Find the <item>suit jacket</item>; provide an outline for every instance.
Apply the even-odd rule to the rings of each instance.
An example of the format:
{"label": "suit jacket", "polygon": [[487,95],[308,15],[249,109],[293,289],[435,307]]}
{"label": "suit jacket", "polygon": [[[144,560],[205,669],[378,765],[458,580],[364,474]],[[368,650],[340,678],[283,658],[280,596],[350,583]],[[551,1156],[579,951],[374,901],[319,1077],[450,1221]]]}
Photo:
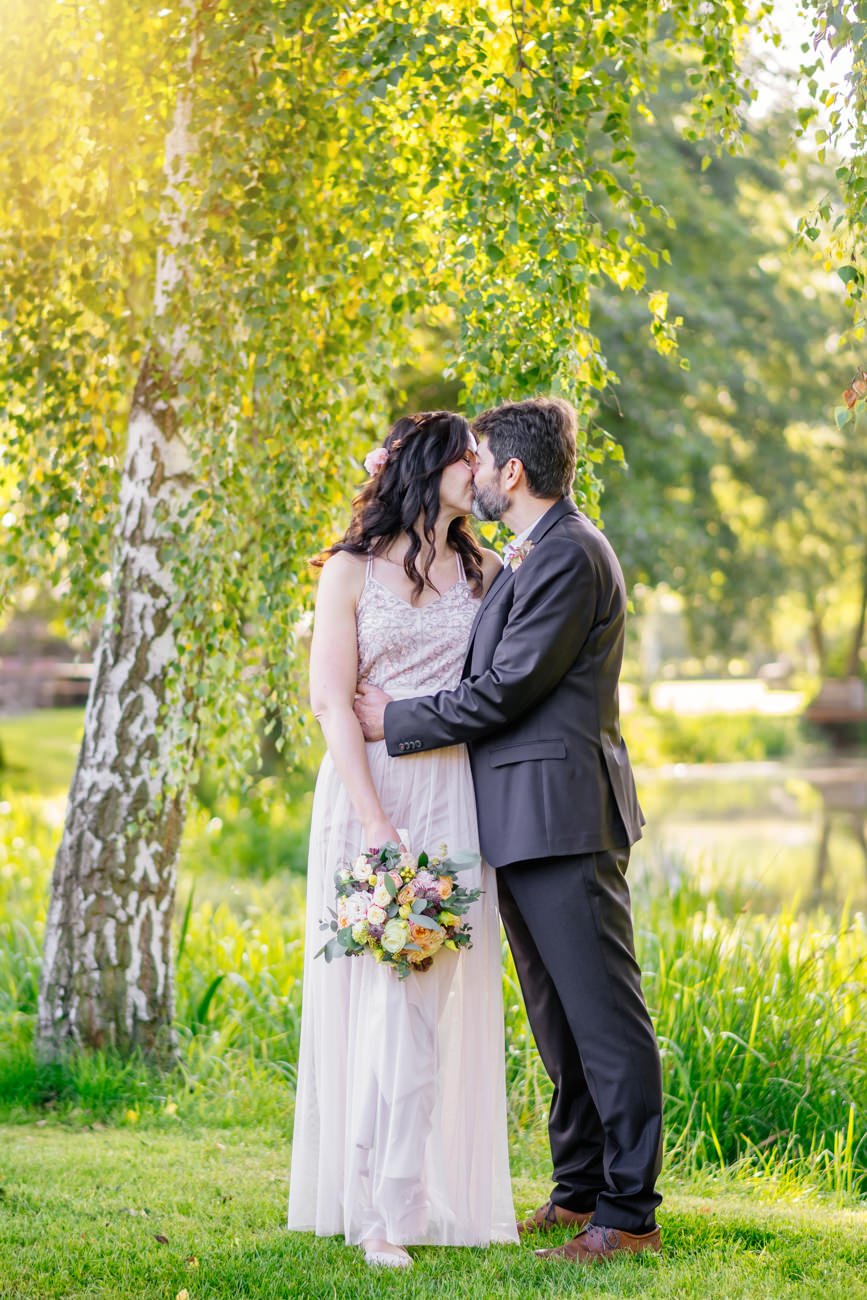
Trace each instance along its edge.
{"label": "suit jacket", "polygon": [[640,838],[643,819],[619,722],[618,683],[624,644],[626,597],[622,571],[609,541],[567,498],[552,506],[532,530],[533,547],[516,571],[506,567],[495,579],[481,603],[472,628],[460,687],[434,695],[389,702],[385,711],[385,738],[389,755],[407,755],[464,742],[468,745],[475,787],[482,854],[492,866],[625,847]]}

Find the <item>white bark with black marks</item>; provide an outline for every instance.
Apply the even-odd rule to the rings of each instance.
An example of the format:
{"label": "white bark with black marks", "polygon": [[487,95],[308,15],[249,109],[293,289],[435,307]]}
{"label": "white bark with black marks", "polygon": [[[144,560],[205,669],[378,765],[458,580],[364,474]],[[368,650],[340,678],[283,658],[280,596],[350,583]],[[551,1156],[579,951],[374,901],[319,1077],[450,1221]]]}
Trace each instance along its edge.
{"label": "white bark with black marks", "polygon": [[[65,827],[55,863],[45,935],[39,1006],[37,1049],[42,1059],[57,1059],[76,1049],[106,1047],[128,1054],[136,1049],[162,1061],[174,1054],[172,930],[177,858],[185,811],[184,789],[177,786],[178,756],[184,767],[184,740],[166,703],[166,670],[176,653],[173,619],[179,597],[172,575],[173,528],[193,489],[193,464],[172,408],[173,383],[186,346],[186,330],[176,329],[159,340],[160,365],[146,359],[132,401],[113,568],[112,594],[99,645],[85,719],[84,737],[69,796]],[[190,152],[188,97],[181,96],[166,147],[166,246],[159,260],[155,289],[155,316],[161,318],[182,273],[178,253],[183,238],[183,211],[178,192]]]}

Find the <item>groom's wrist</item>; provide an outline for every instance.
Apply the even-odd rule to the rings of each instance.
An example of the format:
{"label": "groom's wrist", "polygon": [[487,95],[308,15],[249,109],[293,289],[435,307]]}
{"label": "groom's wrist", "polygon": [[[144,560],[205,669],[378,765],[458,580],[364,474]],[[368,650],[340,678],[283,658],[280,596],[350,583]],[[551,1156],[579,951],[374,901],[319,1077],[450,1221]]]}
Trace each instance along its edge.
{"label": "groom's wrist", "polygon": [[[392,701],[387,705],[383,718],[383,730],[388,754],[396,757],[414,754],[428,747],[418,734],[418,722],[412,705],[419,702],[415,700]],[[392,713],[389,719],[389,709]]]}
{"label": "groom's wrist", "polygon": [[[395,733],[395,729],[394,725],[396,721],[394,708],[396,701],[391,700],[386,703],[383,714],[383,734],[386,745],[387,751],[390,756],[398,756],[406,751],[397,749],[398,739]],[[389,711],[391,710],[392,727],[389,726]]]}
{"label": "groom's wrist", "polygon": [[383,734],[388,754],[394,758],[417,752],[423,747],[420,739],[412,732],[411,713],[406,706],[411,702],[391,700],[385,707],[383,718]]}

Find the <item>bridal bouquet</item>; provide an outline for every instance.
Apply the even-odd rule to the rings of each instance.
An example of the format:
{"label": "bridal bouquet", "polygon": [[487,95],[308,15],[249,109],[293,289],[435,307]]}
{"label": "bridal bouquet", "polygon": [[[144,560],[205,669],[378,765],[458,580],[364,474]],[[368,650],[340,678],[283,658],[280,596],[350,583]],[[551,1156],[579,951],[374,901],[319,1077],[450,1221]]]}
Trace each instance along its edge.
{"label": "bridal bouquet", "polygon": [[317,954],[328,960],[370,952],[376,960],[392,967],[401,980],[413,970],[422,971],[429,969],[436,953],[443,947],[457,952],[472,945],[471,928],[461,919],[483,891],[465,888],[457,883],[458,872],[478,864],[478,854],[464,853],[448,857],[443,845],[443,856],[435,857],[423,852],[415,856],[388,842],[382,849],[372,849],[358,857],[353,865],[341,867],[335,874],[336,910],[329,909],[332,919],[321,922],[321,929],[336,932]]}

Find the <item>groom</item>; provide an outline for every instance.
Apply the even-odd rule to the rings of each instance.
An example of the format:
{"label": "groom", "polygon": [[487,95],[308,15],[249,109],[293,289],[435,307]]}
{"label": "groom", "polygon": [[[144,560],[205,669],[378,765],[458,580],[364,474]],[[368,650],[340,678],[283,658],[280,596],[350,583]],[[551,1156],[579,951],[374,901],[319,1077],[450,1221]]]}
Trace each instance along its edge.
{"label": "groom", "polygon": [[368,740],[385,738],[390,756],[468,743],[477,800],[481,851],[497,873],[499,904],[537,1046],[554,1088],[548,1125],[556,1181],[549,1201],[518,1226],[523,1233],[572,1224],[577,1232],[565,1245],[536,1253],[581,1263],[659,1247],[655,1182],[660,1169],[662,1100],[659,1053],[641,990],[625,874],[631,845],[640,837],[643,820],[619,723],[618,681],[623,651],[626,598],[622,572],[610,544],[570,498],[576,464],[575,412],[567,401],[535,398],[486,411],[473,424],[479,442],[474,511],[485,520],[503,519],[516,535],[506,549],[504,567],[482,600],[472,628],[460,687],[431,696],[391,701],[379,688],[362,686],[355,708]]}

